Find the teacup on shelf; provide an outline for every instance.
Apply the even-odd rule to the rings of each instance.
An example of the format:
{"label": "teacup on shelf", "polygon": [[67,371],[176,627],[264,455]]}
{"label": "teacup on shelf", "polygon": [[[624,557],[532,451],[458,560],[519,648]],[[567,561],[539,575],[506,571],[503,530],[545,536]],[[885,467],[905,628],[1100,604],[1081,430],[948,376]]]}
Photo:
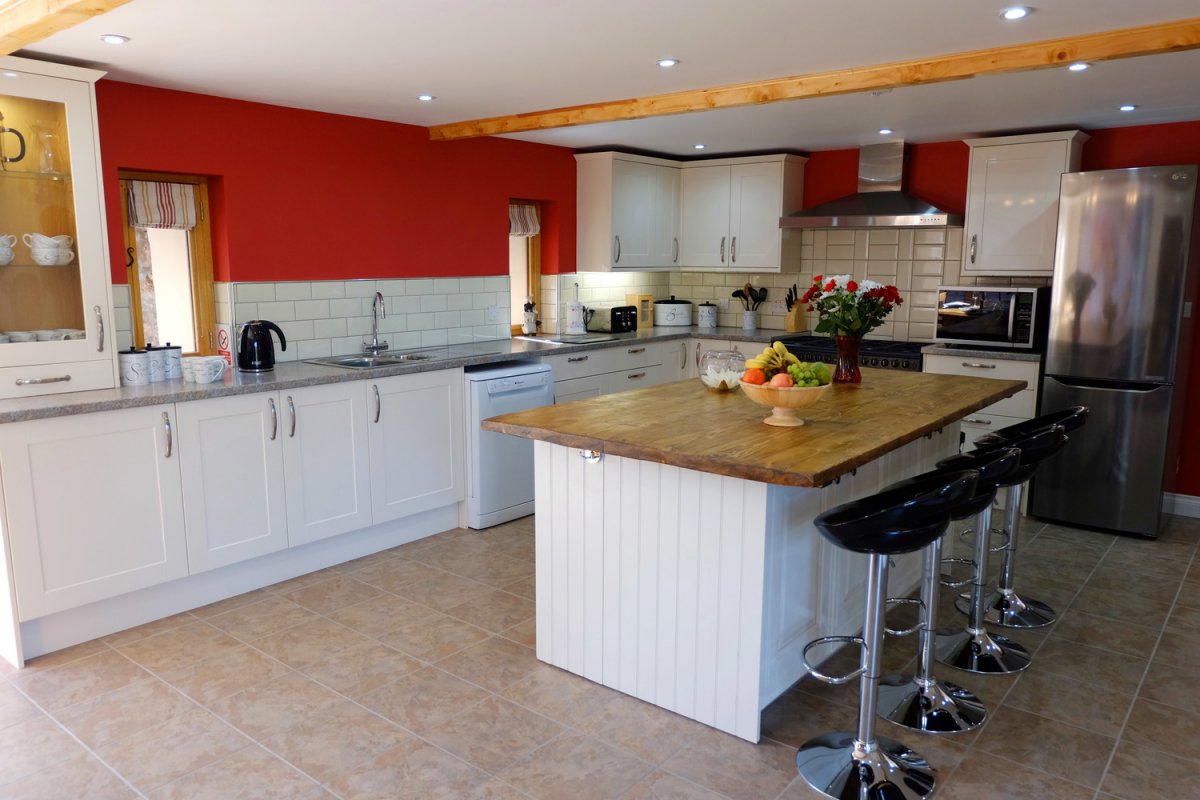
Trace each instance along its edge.
{"label": "teacup on shelf", "polygon": [[69,264],[74,257],[74,253],[72,250],[60,248],[47,248],[35,247],[31,249],[31,255],[35,263],[42,266],[59,266]]}
{"label": "teacup on shelf", "polygon": [[66,234],[54,236],[49,236],[39,233],[27,233],[23,235],[22,240],[29,248],[69,248],[73,243],[73,238]]}

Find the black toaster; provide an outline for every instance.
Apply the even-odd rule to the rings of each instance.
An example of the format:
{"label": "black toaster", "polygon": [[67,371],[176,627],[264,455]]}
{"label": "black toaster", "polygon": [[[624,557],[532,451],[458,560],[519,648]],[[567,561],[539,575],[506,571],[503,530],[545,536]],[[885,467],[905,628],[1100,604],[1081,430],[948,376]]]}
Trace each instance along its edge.
{"label": "black toaster", "polygon": [[632,332],[637,330],[637,307],[632,305],[619,305],[621,306],[601,307],[593,309],[593,314],[587,326],[589,330],[616,333]]}

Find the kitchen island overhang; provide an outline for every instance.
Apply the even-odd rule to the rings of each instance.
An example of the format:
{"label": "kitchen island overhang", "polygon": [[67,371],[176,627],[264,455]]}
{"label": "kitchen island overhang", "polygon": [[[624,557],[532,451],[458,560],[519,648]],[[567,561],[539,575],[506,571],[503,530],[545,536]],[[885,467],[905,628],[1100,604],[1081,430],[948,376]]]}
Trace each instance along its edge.
{"label": "kitchen island overhang", "polygon": [[[1023,382],[866,369],[861,386],[836,386],[821,402],[803,411],[807,425],[784,430],[761,423],[768,410],[735,393],[715,395],[693,380],[507,415],[484,421],[483,428],[535,439],[537,655],[541,660],[743,738],[758,741],[760,711],[805,673],[800,651],[812,637],[857,631],[861,618],[865,557],[827,545],[811,522],[820,512],[922,471],[958,449],[958,419],[1026,388]],[[919,558],[901,557],[891,579],[896,594],[912,589],[918,579]]]}

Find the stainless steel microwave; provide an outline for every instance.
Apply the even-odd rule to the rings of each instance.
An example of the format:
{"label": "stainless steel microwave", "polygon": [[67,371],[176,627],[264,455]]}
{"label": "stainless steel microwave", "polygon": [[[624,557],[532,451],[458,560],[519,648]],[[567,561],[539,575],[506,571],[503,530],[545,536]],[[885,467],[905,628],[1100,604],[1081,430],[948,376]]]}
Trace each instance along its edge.
{"label": "stainless steel microwave", "polygon": [[1001,349],[1044,349],[1048,327],[1050,287],[1027,288],[976,286],[945,286],[938,289],[935,341],[941,343],[971,345]]}

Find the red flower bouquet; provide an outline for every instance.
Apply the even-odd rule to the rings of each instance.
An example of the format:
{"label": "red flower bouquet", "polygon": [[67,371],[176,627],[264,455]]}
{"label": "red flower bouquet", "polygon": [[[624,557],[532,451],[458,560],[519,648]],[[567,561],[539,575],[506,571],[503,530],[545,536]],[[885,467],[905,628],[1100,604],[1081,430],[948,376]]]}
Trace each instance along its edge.
{"label": "red flower bouquet", "polygon": [[882,284],[871,280],[855,281],[849,275],[824,276],[818,275],[800,301],[807,304],[808,311],[818,311],[820,320],[815,330],[821,333],[829,333],[835,336],[849,336],[860,338],[881,325],[894,308],[904,302],[895,286]]}

